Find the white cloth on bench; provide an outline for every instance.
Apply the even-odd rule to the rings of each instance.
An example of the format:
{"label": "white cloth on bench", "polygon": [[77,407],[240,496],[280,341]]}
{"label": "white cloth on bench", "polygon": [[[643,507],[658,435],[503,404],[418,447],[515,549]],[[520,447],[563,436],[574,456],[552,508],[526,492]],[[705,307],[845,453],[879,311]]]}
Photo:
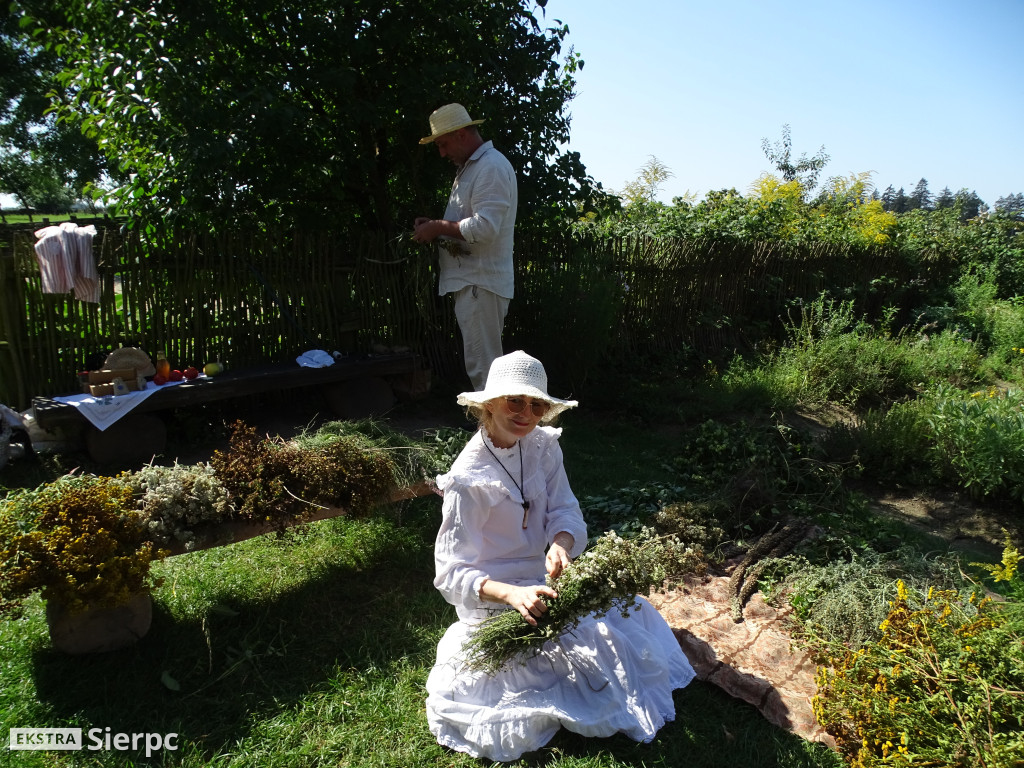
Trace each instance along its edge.
{"label": "white cloth on bench", "polygon": [[146,389],[133,391],[123,395],[98,397],[88,394],[52,397],[54,401],[73,406],[99,430],[103,431],[126,415],[146,399],[160,389],[184,383],[184,381],[168,382],[162,385],[157,385],[152,382],[147,382]]}

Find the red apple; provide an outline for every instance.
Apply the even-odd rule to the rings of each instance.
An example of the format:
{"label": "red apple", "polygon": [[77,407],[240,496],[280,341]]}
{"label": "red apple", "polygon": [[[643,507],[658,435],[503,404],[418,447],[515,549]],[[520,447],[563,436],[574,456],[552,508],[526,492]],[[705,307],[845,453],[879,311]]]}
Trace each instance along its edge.
{"label": "red apple", "polygon": [[179,369],[175,369],[170,372],[169,377],[169,381],[175,382],[184,380],[184,374]]}
{"label": "red apple", "polygon": [[183,372],[184,378],[188,380],[192,380],[198,377],[199,373],[198,368],[191,366],[186,368]]}
{"label": "red apple", "polygon": [[156,374],[152,380],[154,384],[158,386],[163,385],[167,383],[168,379],[167,377],[161,374]]}

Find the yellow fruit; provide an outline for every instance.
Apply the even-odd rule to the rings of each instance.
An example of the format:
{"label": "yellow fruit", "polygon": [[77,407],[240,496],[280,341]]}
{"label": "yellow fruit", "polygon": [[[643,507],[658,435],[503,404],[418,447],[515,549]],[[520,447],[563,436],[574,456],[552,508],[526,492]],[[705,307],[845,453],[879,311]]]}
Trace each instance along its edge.
{"label": "yellow fruit", "polygon": [[203,373],[208,376],[213,376],[223,372],[224,366],[218,362],[210,362],[205,365],[203,369]]}

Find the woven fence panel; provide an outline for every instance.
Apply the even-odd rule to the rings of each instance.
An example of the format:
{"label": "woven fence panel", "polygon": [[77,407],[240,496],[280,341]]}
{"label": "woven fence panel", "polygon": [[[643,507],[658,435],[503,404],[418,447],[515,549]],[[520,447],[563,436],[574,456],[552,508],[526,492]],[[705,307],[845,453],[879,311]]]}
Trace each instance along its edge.
{"label": "woven fence panel", "polygon": [[[0,238],[0,402],[25,409],[32,396],[74,392],[77,371],[96,366],[96,357],[121,346],[139,346],[152,355],[163,350],[177,367],[219,360],[233,368],[290,360],[312,348],[363,356],[385,348],[410,348],[422,355],[437,377],[463,384],[461,341],[448,297],[438,297],[434,248],[369,232],[356,235],[286,231],[238,232],[218,235],[181,233],[158,245],[129,230],[100,226],[93,245],[102,284],[101,302],[89,305],[69,295],[43,294],[31,230],[6,230]],[[689,347],[707,353],[751,345],[780,329],[788,305],[837,288],[867,304],[890,300],[869,288],[874,277],[885,275],[897,286],[928,279],[883,251],[857,253],[835,248],[794,248],[772,243],[730,243],[644,239],[608,239],[519,231],[516,243],[516,292],[506,324],[506,349],[522,348],[542,358],[558,391],[581,391],[589,372],[601,359],[664,354]]]}
{"label": "woven fence panel", "polygon": [[[232,368],[292,360],[307,350],[319,348],[351,355],[366,355],[381,347],[428,345],[436,351],[452,348],[455,327],[432,289],[436,286],[434,268],[423,246],[417,246],[418,259],[397,252],[380,237],[373,235],[343,238],[319,233],[235,233],[215,236],[184,233],[159,246],[144,241],[138,232],[102,229],[93,244],[102,286],[99,304],[80,302],[71,294],[44,294],[34,252],[34,235],[27,231],[13,232],[10,246],[0,257],[0,402],[24,409],[32,396],[74,392],[77,372],[95,366],[105,353],[122,346],[138,346],[152,355],[163,350],[177,367],[220,360]],[[438,369],[452,368],[450,356],[435,355]]]}

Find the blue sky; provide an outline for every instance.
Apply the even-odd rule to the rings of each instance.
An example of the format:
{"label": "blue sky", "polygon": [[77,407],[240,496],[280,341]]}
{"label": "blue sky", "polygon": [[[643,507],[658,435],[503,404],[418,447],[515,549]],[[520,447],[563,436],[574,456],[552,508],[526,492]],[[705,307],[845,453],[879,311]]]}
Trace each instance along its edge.
{"label": "blue sky", "polygon": [[570,148],[579,152],[590,174],[607,188],[619,191],[653,155],[673,172],[659,197],[669,203],[673,196],[732,187],[745,194],[760,175],[773,169],[761,148],[762,140],[781,141],[783,124],[790,124],[794,160],[804,153],[812,157],[823,144],[831,158],[820,179],[870,171],[880,193],[889,185],[911,191],[922,177],[936,196],[944,187],[973,190],[991,206],[999,197],[1024,191],[1024,0],[859,0],[853,3],[830,0],[638,0],[628,3],[605,0],[548,0],[545,17],[569,24],[568,42],[581,54],[586,66],[577,75],[577,95],[568,108],[573,117]]}

